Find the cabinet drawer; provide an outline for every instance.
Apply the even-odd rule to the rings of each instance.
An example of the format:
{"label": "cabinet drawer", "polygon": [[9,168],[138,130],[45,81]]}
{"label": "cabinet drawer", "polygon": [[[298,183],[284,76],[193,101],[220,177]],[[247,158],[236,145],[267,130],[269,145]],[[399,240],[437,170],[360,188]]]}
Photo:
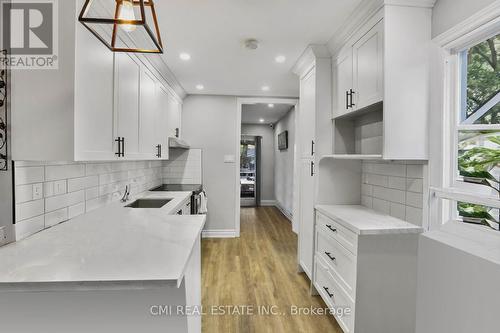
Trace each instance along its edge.
{"label": "cabinet drawer", "polygon": [[327,231],[320,228],[318,228],[316,232],[316,253],[327,263],[332,274],[338,281],[351,297],[353,299],[355,299],[356,267],[356,257],[333,238],[327,235]]}
{"label": "cabinet drawer", "polygon": [[[335,318],[345,333],[349,333],[354,332],[354,305],[340,285],[338,284],[330,273],[327,266],[320,257],[316,256],[315,259],[314,284],[317,290],[329,308],[333,309]],[[347,313],[344,314],[339,314],[342,310]],[[346,309],[351,310],[347,312]]]}
{"label": "cabinet drawer", "polygon": [[341,244],[353,254],[356,255],[357,253],[357,235],[353,232],[342,226],[338,223],[317,211],[316,214],[316,220],[317,230],[322,233],[326,233]]}

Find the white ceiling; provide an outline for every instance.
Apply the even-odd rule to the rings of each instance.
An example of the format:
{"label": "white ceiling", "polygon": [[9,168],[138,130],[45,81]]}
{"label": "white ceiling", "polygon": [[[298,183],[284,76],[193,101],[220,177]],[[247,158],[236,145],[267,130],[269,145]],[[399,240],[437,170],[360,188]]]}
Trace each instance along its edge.
{"label": "white ceiling", "polygon": [[[290,71],[295,62],[309,44],[325,44],[328,40],[340,27],[354,8],[362,0],[157,0],[155,4],[165,49],[164,59],[188,94],[213,94],[247,96],[266,96],[297,97],[299,86],[297,77]],[[257,38],[260,42],[260,47],[253,52],[243,48],[243,41],[248,38]],[[186,62],[179,59],[180,52],[188,52],[192,59]],[[288,59],[282,64],[277,64],[274,59],[278,55],[284,55]],[[195,88],[200,83],[206,88],[200,92]],[[266,93],[260,89],[266,84],[271,89]]]}
{"label": "white ceiling", "polygon": [[[274,104],[274,108],[270,108],[268,104],[257,103],[259,104],[246,104],[242,105],[242,124],[274,124],[289,112],[294,106],[289,104]],[[264,122],[259,121],[264,118]]]}

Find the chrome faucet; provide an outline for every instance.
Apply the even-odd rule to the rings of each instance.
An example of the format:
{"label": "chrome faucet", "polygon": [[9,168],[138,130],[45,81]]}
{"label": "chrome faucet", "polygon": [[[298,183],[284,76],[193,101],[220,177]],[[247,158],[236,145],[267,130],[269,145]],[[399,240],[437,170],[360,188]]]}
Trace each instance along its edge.
{"label": "chrome faucet", "polygon": [[122,198],[121,201],[122,202],[124,203],[128,201],[130,193],[130,189],[129,185],[126,185],[124,193]]}

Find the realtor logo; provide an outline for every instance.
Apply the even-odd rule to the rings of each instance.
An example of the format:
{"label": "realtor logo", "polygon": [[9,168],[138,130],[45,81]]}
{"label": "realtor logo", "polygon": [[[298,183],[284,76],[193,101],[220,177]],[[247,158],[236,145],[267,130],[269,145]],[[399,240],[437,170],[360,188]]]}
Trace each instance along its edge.
{"label": "realtor logo", "polygon": [[11,69],[57,69],[57,0],[14,0],[7,2],[0,0],[2,3],[1,9],[2,27],[2,45],[9,50],[8,65]]}

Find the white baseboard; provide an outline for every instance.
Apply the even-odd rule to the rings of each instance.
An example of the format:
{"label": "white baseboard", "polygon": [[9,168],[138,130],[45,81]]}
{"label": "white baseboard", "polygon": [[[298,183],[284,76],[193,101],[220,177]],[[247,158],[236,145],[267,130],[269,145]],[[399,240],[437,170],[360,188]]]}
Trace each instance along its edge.
{"label": "white baseboard", "polygon": [[234,230],[204,230],[202,233],[202,238],[236,238],[237,236],[236,231]]}
{"label": "white baseboard", "polygon": [[275,206],[277,205],[277,201],[275,200],[261,200],[261,206]]}
{"label": "white baseboard", "polygon": [[279,210],[280,210],[283,215],[292,223],[293,219],[293,216],[287,211],[277,202],[276,201],[275,207]]}

